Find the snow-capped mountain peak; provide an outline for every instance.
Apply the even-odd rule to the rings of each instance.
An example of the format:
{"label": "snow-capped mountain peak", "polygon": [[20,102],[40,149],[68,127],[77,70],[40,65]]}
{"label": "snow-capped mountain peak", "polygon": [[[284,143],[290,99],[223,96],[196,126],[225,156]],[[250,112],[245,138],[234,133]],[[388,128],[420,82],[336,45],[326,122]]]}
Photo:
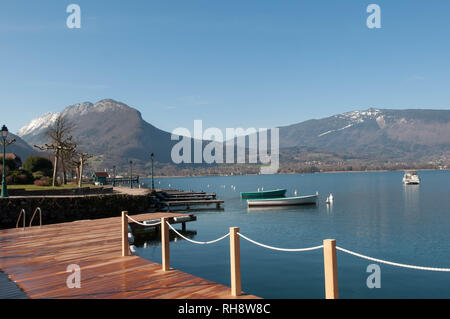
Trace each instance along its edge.
{"label": "snow-capped mountain peak", "polygon": [[52,123],[53,124],[60,113],[53,113],[49,112],[42,116],[34,119],[29,122],[28,124],[20,129],[17,134],[20,137],[22,137],[29,134],[33,135],[37,135],[38,134],[49,127]]}

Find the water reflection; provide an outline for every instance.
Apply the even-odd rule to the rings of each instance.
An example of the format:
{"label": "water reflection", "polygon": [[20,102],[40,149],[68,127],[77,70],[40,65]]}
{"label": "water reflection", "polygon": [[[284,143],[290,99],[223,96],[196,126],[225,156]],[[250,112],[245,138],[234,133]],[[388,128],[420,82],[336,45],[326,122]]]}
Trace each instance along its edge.
{"label": "water reflection", "polygon": [[326,210],[328,215],[333,213],[333,202],[329,202],[331,203],[326,203]]}
{"label": "water reflection", "polygon": [[[145,231],[140,231],[134,234],[134,245],[139,248],[146,248],[150,246],[161,246],[161,233],[159,229],[150,229]],[[177,230],[184,236],[190,239],[194,239],[197,234],[197,230],[184,230],[186,231]],[[172,242],[182,241],[183,239],[181,238],[172,231],[169,231],[169,240]]]}
{"label": "water reflection", "polygon": [[404,185],[404,200],[405,210],[406,212],[418,214],[420,206],[419,205],[420,185]]}
{"label": "water reflection", "polygon": [[291,211],[289,212],[296,211],[317,211],[318,209],[318,205],[299,205],[297,206],[292,206],[264,207],[247,207],[247,211],[250,212],[286,212]]}

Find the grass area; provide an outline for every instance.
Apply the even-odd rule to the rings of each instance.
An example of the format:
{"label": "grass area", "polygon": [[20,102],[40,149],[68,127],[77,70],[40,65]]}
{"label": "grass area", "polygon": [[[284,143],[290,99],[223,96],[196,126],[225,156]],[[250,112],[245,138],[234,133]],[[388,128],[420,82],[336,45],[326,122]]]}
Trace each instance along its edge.
{"label": "grass area", "polygon": [[[38,186],[34,185],[30,184],[32,185],[7,185],[8,189],[25,189],[26,191],[41,190],[52,190],[65,189],[69,189],[78,188],[78,185],[74,184],[70,184],[59,186],[54,187],[48,186]],[[83,184],[83,187],[96,188],[100,187],[91,184]]]}

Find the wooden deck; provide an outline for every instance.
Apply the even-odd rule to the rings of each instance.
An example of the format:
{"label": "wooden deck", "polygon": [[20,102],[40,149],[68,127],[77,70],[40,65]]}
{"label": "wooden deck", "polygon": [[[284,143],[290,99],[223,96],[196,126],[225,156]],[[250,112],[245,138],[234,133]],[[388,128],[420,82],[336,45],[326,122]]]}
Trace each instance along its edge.
{"label": "wooden deck", "polygon": [[[19,229],[0,230],[0,270],[7,274],[30,298],[114,298],[213,299],[232,298],[230,288],[177,270],[161,271],[161,265],[136,256],[121,257],[121,218],[109,218],[83,221],[37,227],[25,230]],[[66,281],[71,273],[65,271],[70,264],[78,264],[81,269],[81,288],[68,289]],[[184,214],[153,213],[151,219],[166,217],[184,216]],[[249,295],[243,295],[238,298],[251,299],[258,297]],[[135,216],[139,220],[147,220],[149,216]]]}
{"label": "wooden deck", "polygon": [[207,205],[215,204],[217,209],[219,209],[220,205],[224,203],[224,200],[214,200],[210,199],[212,200],[196,200],[176,201],[167,201],[164,203],[168,208],[170,211],[170,207],[179,206],[185,206],[187,210],[192,206],[205,205],[209,206]]}

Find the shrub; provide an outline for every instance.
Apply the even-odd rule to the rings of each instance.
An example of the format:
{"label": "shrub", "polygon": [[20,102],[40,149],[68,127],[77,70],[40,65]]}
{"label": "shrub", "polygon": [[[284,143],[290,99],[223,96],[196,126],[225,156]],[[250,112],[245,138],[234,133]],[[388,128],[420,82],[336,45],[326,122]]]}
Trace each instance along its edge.
{"label": "shrub", "polygon": [[[13,171],[18,169],[18,167],[17,163],[14,159],[8,158],[6,158],[5,161],[5,166],[7,170]],[[0,165],[1,169],[3,165],[2,158],[3,157],[0,157]]]}
{"label": "shrub", "polygon": [[52,174],[53,166],[52,162],[48,159],[44,157],[38,156],[29,156],[25,161],[22,166],[23,168],[24,169],[32,173],[41,172],[43,176],[49,176],[49,178]]}
{"label": "shrub", "polygon": [[16,170],[10,172],[6,179],[7,184],[14,185],[30,184],[33,183],[33,177],[31,173],[25,170]]}
{"label": "shrub", "polygon": [[34,179],[37,180],[38,180],[44,177],[49,177],[45,172],[41,171],[36,171],[38,172],[33,172],[32,174]]}
{"label": "shrub", "polygon": [[52,178],[50,178],[45,176],[38,180],[36,180],[34,181],[34,185],[39,186],[52,186]]}

